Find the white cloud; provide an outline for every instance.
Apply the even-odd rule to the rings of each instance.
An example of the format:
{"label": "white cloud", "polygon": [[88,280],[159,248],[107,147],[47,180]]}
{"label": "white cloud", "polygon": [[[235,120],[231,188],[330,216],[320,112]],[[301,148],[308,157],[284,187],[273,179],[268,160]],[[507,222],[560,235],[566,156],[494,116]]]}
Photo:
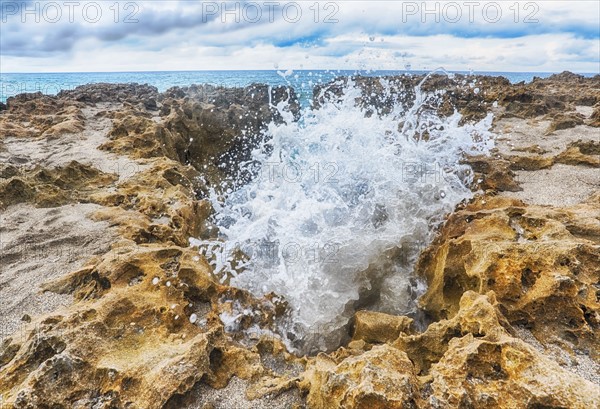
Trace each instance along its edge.
{"label": "white cloud", "polygon": [[[263,7],[262,19],[257,23],[244,22],[242,11],[240,23],[235,23],[233,14],[225,15],[226,23],[203,2],[139,1],[138,23],[126,24],[122,22],[129,10],[120,10],[118,23],[114,23],[113,2],[102,2],[103,18],[92,25],[75,12],[74,23],[69,22],[67,13],[58,23],[35,22],[31,16],[10,15],[6,16],[8,1],[2,0],[5,21],[0,27],[0,71],[5,72],[239,69],[272,69],[276,63],[281,67],[315,69],[333,68],[346,69],[403,69],[407,63],[415,69],[430,69],[442,66],[452,70],[509,71],[561,71],[566,69],[583,72],[597,72],[600,68],[600,35],[595,35],[600,27],[600,2],[572,1],[518,2],[519,15],[515,14],[514,2],[481,2],[473,8],[472,23],[466,2],[427,2],[428,11],[437,8],[438,13],[424,14],[423,2],[357,1],[327,2],[298,2],[303,13],[299,21],[292,23],[294,7],[288,8],[287,22],[280,8],[274,11],[275,18],[270,22],[267,8]],[[492,24],[494,7],[484,8],[491,3],[502,5],[502,18]],[[463,17],[453,24],[453,20],[452,3],[459,6]],[[526,16],[533,12],[538,23],[522,23]],[[331,24],[322,22],[329,15],[339,22]],[[319,5],[318,17],[312,7],[315,3]],[[216,8],[222,8],[222,2],[216,2]],[[116,2],[123,9],[126,2]],[[236,7],[230,4],[228,10]]]}

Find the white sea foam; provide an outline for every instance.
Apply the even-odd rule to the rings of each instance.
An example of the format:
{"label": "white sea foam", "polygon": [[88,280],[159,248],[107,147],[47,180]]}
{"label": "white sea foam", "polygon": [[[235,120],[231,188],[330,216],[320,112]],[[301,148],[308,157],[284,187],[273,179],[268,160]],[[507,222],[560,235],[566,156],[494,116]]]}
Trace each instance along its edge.
{"label": "white sea foam", "polygon": [[[273,292],[284,297],[290,306],[289,315],[280,325],[279,331],[292,347],[313,351],[337,346],[344,333],[343,329],[356,308],[365,307],[395,313],[409,313],[414,306],[410,293],[412,270],[420,249],[431,241],[435,228],[458,203],[470,197],[471,169],[460,162],[464,154],[487,153],[492,146],[491,115],[475,125],[461,125],[459,113],[442,119],[430,108],[438,97],[422,93],[417,86],[415,103],[407,110],[398,104],[386,115],[367,115],[355,102],[362,90],[349,79],[344,86],[344,96],[334,101],[326,101],[317,109],[304,109],[300,121],[294,121],[282,103],[278,108],[285,118],[284,124],[271,123],[265,133],[264,143],[253,151],[252,161],[244,165],[256,174],[254,180],[235,191],[212,193],[211,198],[222,240],[212,242],[192,240],[213,263],[215,273],[222,277],[230,277],[230,284],[246,289],[258,296]],[[241,261],[232,249],[239,249],[247,256]],[[214,257],[218,248],[226,257]]]}

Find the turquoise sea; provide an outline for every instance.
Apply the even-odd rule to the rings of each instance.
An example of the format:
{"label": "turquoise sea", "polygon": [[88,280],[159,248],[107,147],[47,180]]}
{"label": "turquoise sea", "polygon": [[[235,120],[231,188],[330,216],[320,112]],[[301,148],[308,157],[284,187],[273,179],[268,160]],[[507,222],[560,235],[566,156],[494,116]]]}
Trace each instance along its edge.
{"label": "turquoise sea", "polygon": [[[328,81],[335,77],[355,74],[368,75],[395,75],[408,73],[404,70],[392,71],[354,71],[332,70],[308,71],[310,70],[290,71],[264,70],[266,71],[168,71],[146,72],[96,72],[74,73],[0,73],[0,101],[5,102],[8,97],[27,92],[38,92],[53,95],[61,90],[72,89],[79,85],[102,82],[111,83],[146,83],[157,87],[161,92],[171,87],[205,83],[228,86],[244,86],[254,83],[266,83],[270,85],[291,85],[304,97],[310,95],[314,84]],[[504,76],[514,83],[522,81],[530,82],[535,76],[545,78],[553,73],[531,72],[479,72],[475,71],[471,74]],[[426,71],[409,71],[414,74],[422,74]],[[455,73],[469,74],[469,72],[455,71]],[[596,74],[582,74],[590,77]]]}

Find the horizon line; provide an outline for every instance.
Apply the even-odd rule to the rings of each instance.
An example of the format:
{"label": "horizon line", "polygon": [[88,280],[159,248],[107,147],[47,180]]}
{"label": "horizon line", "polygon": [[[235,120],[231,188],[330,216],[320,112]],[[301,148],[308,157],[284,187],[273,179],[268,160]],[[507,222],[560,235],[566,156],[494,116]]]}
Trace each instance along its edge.
{"label": "horizon line", "polygon": [[[424,69],[423,70],[389,69],[348,69],[344,68],[312,69],[281,69],[222,69],[200,70],[152,70],[148,71],[144,70],[138,71],[55,71],[33,72],[4,72],[0,71],[0,75],[9,74],[112,74],[141,73],[161,73],[204,72],[276,72],[291,70],[294,72],[329,71],[333,72],[337,71],[366,72],[402,72],[407,73],[416,72],[420,73],[435,72],[441,68],[428,70]],[[566,69],[554,71],[498,71],[476,70],[467,70],[461,69],[457,70],[449,69],[445,69],[446,71],[453,72],[493,73],[530,74],[553,74],[565,72],[570,72],[576,74],[587,74],[600,75],[600,70],[596,72],[574,71]]]}

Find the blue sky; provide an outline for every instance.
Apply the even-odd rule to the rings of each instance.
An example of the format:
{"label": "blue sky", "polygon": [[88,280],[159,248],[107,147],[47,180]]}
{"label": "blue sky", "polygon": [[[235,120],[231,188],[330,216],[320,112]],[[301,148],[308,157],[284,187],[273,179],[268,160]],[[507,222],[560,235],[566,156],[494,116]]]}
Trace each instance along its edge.
{"label": "blue sky", "polygon": [[78,1],[76,5],[67,1],[18,1],[0,0],[0,71],[5,72],[130,71],[175,70],[258,69],[401,69],[407,66],[420,70],[442,67],[452,70],[507,71],[553,71],[600,72],[600,1],[375,1],[217,1]]}

